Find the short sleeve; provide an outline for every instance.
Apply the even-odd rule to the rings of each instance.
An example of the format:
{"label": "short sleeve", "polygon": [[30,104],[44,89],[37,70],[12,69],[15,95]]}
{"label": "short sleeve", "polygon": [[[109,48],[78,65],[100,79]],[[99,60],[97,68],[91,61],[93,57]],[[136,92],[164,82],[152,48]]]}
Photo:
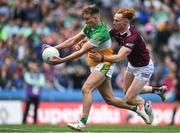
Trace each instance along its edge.
{"label": "short sleeve", "polygon": [[129,36],[126,41],[124,45],[124,47],[128,47],[127,48],[133,49],[137,43],[138,39],[138,35],[136,34],[132,34],[134,35]]}
{"label": "short sleeve", "polygon": [[133,49],[135,45],[134,43],[126,43],[124,46],[128,48]]}
{"label": "short sleeve", "polygon": [[81,31],[81,33],[82,33],[87,36],[87,28],[88,30],[87,25],[85,25]]}

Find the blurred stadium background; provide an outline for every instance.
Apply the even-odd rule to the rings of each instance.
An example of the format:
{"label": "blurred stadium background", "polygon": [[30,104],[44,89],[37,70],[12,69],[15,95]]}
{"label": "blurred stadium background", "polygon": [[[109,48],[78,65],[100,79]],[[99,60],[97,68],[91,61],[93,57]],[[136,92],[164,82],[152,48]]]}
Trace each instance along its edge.
{"label": "blurred stadium background", "polygon": [[[83,23],[81,16],[81,9],[89,3],[93,3],[97,4],[101,11],[102,19],[109,27],[111,26],[114,12],[121,7],[133,7],[136,11],[136,17],[133,22],[138,28],[142,35],[145,39],[155,64],[155,71],[149,84],[153,86],[159,86],[163,84],[168,85],[168,90],[167,94],[168,100],[163,104],[159,97],[153,94],[141,95],[146,99],[152,100],[155,114],[155,119],[152,125],[180,125],[180,104],[178,103],[180,99],[180,11],[180,0],[0,0],[0,124],[22,124],[23,114],[25,107],[25,101],[27,98],[25,77],[25,73],[29,73],[29,64],[32,60],[37,66],[37,70],[44,81],[40,88],[40,104],[38,110],[37,124],[62,125],[67,122],[78,120],[81,114],[81,99],[82,101],[81,86],[89,73],[89,69],[84,56],[74,61],[55,66],[50,66],[42,61],[41,52],[42,40],[46,39],[53,46],[69,38],[81,30]],[[89,123],[95,125],[107,124],[118,125],[145,125],[140,117],[131,112],[106,105],[97,91],[93,93],[94,104],[91,111],[91,115],[89,119]],[[117,64],[112,80],[112,83],[115,95],[123,98],[123,94],[121,89],[122,77],[125,70],[126,61]],[[33,106],[31,106],[27,120],[28,125],[33,123]],[[73,48],[60,51],[61,56],[65,56],[76,50]],[[119,50],[119,46],[113,40],[113,47],[115,54]]]}

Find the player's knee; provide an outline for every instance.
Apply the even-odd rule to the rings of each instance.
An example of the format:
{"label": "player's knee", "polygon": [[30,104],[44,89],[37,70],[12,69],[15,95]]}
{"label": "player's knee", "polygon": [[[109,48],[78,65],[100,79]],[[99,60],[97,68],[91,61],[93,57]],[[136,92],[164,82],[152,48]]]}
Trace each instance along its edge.
{"label": "player's knee", "polygon": [[105,98],[105,102],[109,105],[112,105],[113,103],[113,98]]}
{"label": "player's knee", "polygon": [[87,94],[88,94],[92,92],[88,89],[82,89],[82,91],[84,95]]}
{"label": "player's knee", "polygon": [[91,87],[87,85],[85,85],[84,87],[83,85],[82,91],[84,95],[87,94],[91,93]]}

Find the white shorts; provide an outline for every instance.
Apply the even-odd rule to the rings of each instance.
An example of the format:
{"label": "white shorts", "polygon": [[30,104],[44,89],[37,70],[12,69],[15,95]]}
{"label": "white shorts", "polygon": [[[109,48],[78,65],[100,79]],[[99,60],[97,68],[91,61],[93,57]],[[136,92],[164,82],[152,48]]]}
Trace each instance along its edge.
{"label": "white shorts", "polygon": [[150,79],[154,71],[154,65],[152,61],[151,59],[149,63],[147,66],[139,67],[133,67],[129,62],[127,68],[127,72],[132,73],[135,77],[135,79],[146,81],[148,82]]}
{"label": "white shorts", "polygon": [[94,67],[91,67],[91,72],[95,70],[103,73],[109,78],[111,78],[114,70],[114,64],[108,64],[110,65],[101,63],[96,66]]}

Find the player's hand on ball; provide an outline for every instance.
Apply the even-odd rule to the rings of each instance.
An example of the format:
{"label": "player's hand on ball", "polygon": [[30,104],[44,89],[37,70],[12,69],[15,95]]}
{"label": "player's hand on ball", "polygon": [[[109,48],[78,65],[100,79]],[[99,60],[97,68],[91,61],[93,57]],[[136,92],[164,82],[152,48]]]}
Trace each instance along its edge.
{"label": "player's hand on ball", "polygon": [[42,46],[42,50],[43,52],[46,48],[51,47],[51,46],[47,44],[43,44]]}
{"label": "player's hand on ball", "polygon": [[93,51],[92,52],[91,51],[89,55],[91,59],[92,58],[94,61],[101,61],[102,56],[97,52]]}
{"label": "player's hand on ball", "polygon": [[62,63],[63,63],[63,62],[62,58],[54,56],[51,60],[50,58],[47,63],[52,65],[56,65]]}
{"label": "player's hand on ball", "polygon": [[52,37],[50,36],[45,37],[42,41],[42,45],[43,43],[42,47],[42,51],[44,51],[46,48],[51,47],[53,47],[50,45],[54,43],[52,42],[54,42]]}

